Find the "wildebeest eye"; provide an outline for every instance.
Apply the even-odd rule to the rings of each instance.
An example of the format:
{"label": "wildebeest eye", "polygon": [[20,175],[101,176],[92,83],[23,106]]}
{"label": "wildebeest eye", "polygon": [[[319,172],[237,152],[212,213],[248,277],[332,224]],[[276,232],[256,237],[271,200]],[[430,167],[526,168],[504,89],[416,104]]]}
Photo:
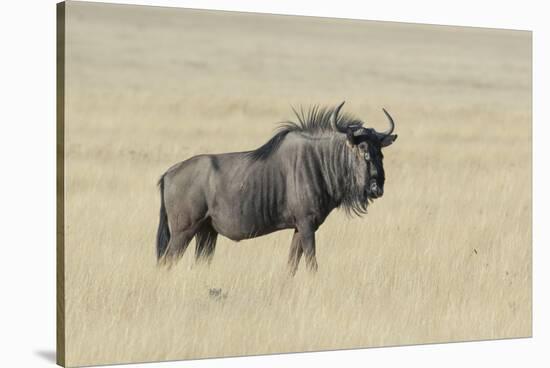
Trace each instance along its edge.
{"label": "wildebeest eye", "polygon": [[364,155],[365,160],[368,161],[370,160],[370,154],[369,152],[365,152]]}

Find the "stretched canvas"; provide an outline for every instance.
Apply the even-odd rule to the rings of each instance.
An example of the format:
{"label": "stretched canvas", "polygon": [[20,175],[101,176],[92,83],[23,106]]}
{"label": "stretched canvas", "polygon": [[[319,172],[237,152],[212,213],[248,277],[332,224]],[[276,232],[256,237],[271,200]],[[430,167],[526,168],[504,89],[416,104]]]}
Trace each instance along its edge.
{"label": "stretched canvas", "polygon": [[245,13],[69,1],[58,4],[58,218],[58,364],[72,366],[188,359],[527,337],[531,336],[532,174],[531,165],[532,33],[523,31]]}

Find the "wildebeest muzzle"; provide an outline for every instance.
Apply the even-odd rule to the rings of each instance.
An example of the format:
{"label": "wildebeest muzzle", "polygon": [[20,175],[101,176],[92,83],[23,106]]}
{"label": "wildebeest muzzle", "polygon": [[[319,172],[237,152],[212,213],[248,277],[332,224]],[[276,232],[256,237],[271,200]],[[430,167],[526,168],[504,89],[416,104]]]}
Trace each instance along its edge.
{"label": "wildebeest muzzle", "polygon": [[368,193],[369,197],[374,198],[380,198],[383,194],[383,187],[378,184],[378,171],[375,166],[370,159],[371,158],[367,159],[367,154],[366,156],[369,174]]}
{"label": "wildebeest muzzle", "polygon": [[373,198],[378,198],[382,196],[383,194],[383,188],[380,186],[378,184],[375,178],[370,180],[369,189],[369,196]]}

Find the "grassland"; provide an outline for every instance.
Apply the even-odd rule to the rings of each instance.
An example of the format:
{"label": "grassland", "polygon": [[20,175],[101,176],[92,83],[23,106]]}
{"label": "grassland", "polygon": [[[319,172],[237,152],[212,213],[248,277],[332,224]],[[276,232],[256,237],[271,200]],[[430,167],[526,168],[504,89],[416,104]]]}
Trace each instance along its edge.
{"label": "grassland", "polygon": [[[531,336],[531,33],[525,32],[388,23],[115,6],[71,2],[67,7],[65,236],[66,356],[69,365],[242,355]],[[385,153],[386,183],[384,197],[376,201],[365,218],[350,218],[340,212],[333,213],[317,233],[318,274],[311,276],[302,264],[295,278],[288,277],[286,262],[292,233],[288,230],[237,244],[221,237],[211,267],[194,265],[191,250],[173,270],[157,268],[154,249],[159,202],[156,180],[170,165],[196,154],[249,150],[266,142],[279,121],[292,118],[291,106],[332,105],[346,99],[345,108],[381,130],[386,124],[380,108],[386,107],[396,119],[399,138]],[[211,295],[210,289],[222,289],[220,295]]]}

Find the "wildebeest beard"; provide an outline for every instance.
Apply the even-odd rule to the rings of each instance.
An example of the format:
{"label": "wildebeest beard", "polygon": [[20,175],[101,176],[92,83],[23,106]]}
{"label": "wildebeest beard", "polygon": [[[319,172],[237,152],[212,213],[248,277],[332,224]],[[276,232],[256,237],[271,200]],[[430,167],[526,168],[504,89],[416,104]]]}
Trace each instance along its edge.
{"label": "wildebeest beard", "polygon": [[[366,170],[359,165],[361,159],[357,157],[355,149],[348,147],[342,151],[347,152],[347,158],[343,160],[342,167],[347,168],[346,174],[342,175],[343,181],[342,189],[343,188],[341,207],[349,214],[353,214],[360,216],[367,213],[368,204],[375,199],[371,196],[368,188],[372,180],[377,180],[370,177],[367,170]],[[369,163],[376,166],[381,168],[381,163]],[[365,175],[365,179],[361,180],[361,174]]]}

